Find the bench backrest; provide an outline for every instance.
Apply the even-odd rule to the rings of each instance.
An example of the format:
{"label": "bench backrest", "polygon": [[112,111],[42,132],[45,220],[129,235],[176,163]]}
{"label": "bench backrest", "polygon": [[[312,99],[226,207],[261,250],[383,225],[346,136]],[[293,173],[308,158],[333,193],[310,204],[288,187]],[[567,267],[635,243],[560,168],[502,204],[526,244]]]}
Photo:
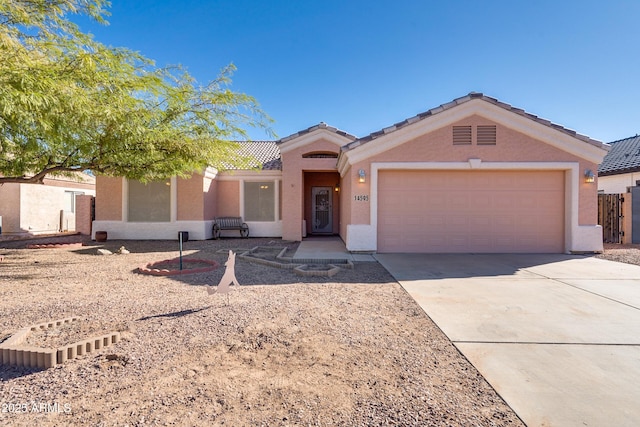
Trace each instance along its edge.
{"label": "bench backrest", "polygon": [[215,219],[215,222],[222,228],[236,227],[240,228],[242,225],[242,218],[238,217],[219,217]]}

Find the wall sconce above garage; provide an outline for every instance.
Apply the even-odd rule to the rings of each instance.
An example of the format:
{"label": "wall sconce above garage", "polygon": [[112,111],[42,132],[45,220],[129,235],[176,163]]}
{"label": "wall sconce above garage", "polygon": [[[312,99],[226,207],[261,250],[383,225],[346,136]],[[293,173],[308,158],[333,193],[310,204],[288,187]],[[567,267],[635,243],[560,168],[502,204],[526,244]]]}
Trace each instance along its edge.
{"label": "wall sconce above garage", "polygon": [[366,181],[366,174],[363,168],[358,171],[358,182],[361,183],[365,183]]}
{"label": "wall sconce above garage", "polygon": [[586,183],[594,183],[595,181],[595,175],[592,170],[588,169],[584,171],[584,179]]}

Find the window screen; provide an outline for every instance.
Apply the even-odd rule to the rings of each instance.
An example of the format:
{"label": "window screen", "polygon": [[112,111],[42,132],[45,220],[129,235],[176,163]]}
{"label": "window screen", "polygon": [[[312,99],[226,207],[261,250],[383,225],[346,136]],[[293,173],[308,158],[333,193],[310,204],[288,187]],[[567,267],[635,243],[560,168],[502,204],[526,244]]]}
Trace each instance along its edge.
{"label": "window screen", "polygon": [[169,222],[171,218],[170,209],[170,195],[171,189],[170,180],[165,181],[157,181],[144,184],[138,181],[129,181],[128,222]]}
{"label": "window screen", "polygon": [[267,222],[275,220],[275,182],[244,182],[244,193],[245,221],[250,221]]}

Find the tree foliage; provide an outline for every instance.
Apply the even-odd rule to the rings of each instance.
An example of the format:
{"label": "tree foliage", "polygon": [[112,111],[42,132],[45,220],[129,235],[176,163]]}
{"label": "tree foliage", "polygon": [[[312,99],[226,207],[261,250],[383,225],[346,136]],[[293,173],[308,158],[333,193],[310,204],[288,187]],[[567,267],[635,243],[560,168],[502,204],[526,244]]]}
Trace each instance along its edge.
{"label": "tree foliage", "polygon": [[69,19],[69,14],[82,13],[104,23],[108,2],[101,0],[0,0],[0,182],[42,182],[48,174],[66,174],[91,169],[94,173],[147,181],[178,175],[184,177],[210,166],[217,167],[228,163],[242,168],[250,164],[250,159],[239,157],[234,140],[246,139],[246,126],[263,127],[268,133],[270,121],[253,97],[228,89],[234,68],[231,64],[207,85],[200,85],[181,67],[159,68],[149,59],[128,49],[107,47],[81,31]]}

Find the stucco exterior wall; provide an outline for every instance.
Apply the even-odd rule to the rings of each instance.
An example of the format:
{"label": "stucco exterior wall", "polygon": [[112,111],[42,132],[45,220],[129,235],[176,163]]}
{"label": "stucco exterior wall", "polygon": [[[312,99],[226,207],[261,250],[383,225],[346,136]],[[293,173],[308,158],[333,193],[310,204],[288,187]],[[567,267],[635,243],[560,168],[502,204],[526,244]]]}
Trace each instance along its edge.
{"label": "stucco exterior wall", "polygon": [[626,193],[628,187],[636,186],[636,181],[640,180],[640,172],[634,172],[632,173],[603,176],[597,177],[597,184],[598,190],[606,194],[619,194]]}
{"label": "stucco exterior wall", "polygon": [[176,181],[177,187],[177,221],[191,221],[204,220],[204,181],[204,177],[200,174],[193,174],[190,178],[184,179],[179,177]]}
{"label": "stucco exterior wall", "polygon": [[122,221],[123,197],[123,178],[117,177],[98,176],[96,179],[96,221]]}
{"label": "stucco exterior wall", "polygon": [[221,181],[217,183],[217,216],[223,217],[224,216],[240,216],[240,181]]}
{"label": "stucco exterior wall", "polygon": [[64,192],[83,192],[89,195],[95,194],[95,186],[92,177],[83,175],[79,176],[85,180],[79,183],[72,178],[62,177],[46,178],[43,184],[29,184],[11,183],[0,186],[0,214],[3,218],[2,234],[33,234],[56,233],[60,231],[75,231],[75,214],[67,209],[67,196]]}
{"label": "stucco exterior wall", "polygon": [[214,219],[217,215],[217,202],[218,182],[214,179],[208,177],[204,177],[203,181],[204,203],[204,220],[210,220]]}
{"label": "stucco exterior wall", "polygon": [[85,192],[89,194],[94,194],[95,190],[95,180],[92,178],[83,174],[79,175],[78,180],[68,177],[61,177],[45,178],[43,182],[44,186],[55,187],[63,187],[67,189],[72,189],[75,191]]}
{"label": "stucco exterior wall", "polygon": [[[344,241],[346,240],[347,232],[347,226],[350,222],[351,218],[352,202],[352,183],[354,182],[350,179],[341,178],[340,201],[340,235]],[[347,176],[351,176],[350,175],[347,171]]]}
{"label": "stucco exterior wall", "polygon": [[[305,195],[304,172],[330,172],[337,171],[337,162],[335,158],[304,158],[305,153],[324,152],[338,153],[341,147],[333,142],[321,137],[319,139],[308,144],[282,153],[283,170],[282,174],[284,195],[282,213],[283,238],[287,240],[301,240],[304,216],[304,201]],[[349,142],[345,140],[343,143]]]}
{"label": "stucco exterior wall", "polygon": [[92,229],[92,219],[91,206],[94,196],[90,195],[77,195],[76,198],[75,227],[76,231],[84,235],[91,235]]}
{"label": "stucco exterior wall", "polygon": [[[597,165],[542,142],[476,115],[457,122],[453,126],[472,125],[474,130],[476,125],[496,125],[496,145],[478,145],[474,143],[470,145],[452,145],[452,126],[447,126],[416,138],[406,143],[360,162],[352,165],[349,178],[354,184],[357,180],[357,171],[363,168],[370,177],[370,164],[374,162],[466,162],[470,159],[479,159],[483,162],[577,162],[581,173],[586,169],[597,170]],[[580,179],[579,190],[579,225],[597,225],[597,188],[595,183],[586,183]],[[354,204],[351,216],[351,224],[368,224],[370,220],[370,210],[367,206]],[[364,185],[356,183],[357,189],[353,188],[353,192],[370,193],[370,179]]]}
{"label": "stucco exterior wall", "polygon": [[2,218],[2,233],[5,234],[16,233],[27,230],[20,230],[20,184],[7,183],[9,184],[0,185],[0,215]]}
{"label": "stucco exterior wall", "polygon": [[[54,187],[42,185],[30,184],[18,184],[21,186],[20,199],[20,228],[32,234],[55,233],[61,230],[61,212],[65,207],[65,189],[62,187]],[[64,214],[62,231],[73,230],[75,227],[75,218],[72,213]]]}

